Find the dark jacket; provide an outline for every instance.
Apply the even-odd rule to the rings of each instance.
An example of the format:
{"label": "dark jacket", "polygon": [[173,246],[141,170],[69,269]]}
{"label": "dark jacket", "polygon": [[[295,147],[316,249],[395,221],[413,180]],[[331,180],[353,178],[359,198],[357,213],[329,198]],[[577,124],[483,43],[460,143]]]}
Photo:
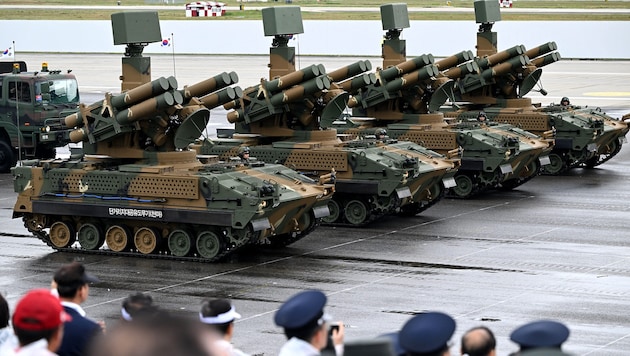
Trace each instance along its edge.
{"label": "dark jacket", "polygon": [[94,337],[102,332],[100,325],[93,321],[80,315],[77,311],[64,305],[64,310],[72,317],[72,321],[64,323],[64,334],[62,343],[57,353],[60,356],[82,356],[86,354],[88,345]]}

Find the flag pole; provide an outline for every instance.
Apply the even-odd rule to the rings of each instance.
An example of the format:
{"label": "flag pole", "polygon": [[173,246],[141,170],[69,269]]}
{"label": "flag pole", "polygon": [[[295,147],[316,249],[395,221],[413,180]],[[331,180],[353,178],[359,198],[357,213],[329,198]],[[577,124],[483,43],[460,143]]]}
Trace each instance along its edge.
{"label": "flag pole", "polygon": [[173,76],[176,77],[176,68],[175,63],[174,46],[174,35],[175,34],[171,33],[171,40],[172,52],[173,70]]}

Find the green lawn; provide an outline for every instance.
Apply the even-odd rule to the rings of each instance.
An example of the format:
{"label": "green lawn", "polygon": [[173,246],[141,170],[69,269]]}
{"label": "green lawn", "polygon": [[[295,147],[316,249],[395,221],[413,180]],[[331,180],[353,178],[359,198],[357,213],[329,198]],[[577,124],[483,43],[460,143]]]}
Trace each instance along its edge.
{"label": "green lawn", "polygon": [[[110,18],[110,14],[120,10],[58,10],[54,9],[38,11],[30,9],[4,9],[0,14],[0,19],[9,20],[23,19],[46,20],[52,19],[61,20],[106,20]],[[239,19],[254,20],[262,19],[260,11],[247,9],[252,7],[287,6],[283,1],[261,2],[232,2],[228,0],[226,5],[233,6],[244,5],[244,11],[228,11],[225,17],[203,18],[185,18],[184,4],[175,4],[183,10],[159,10],[160,20],[218,21]],[[518,8],[537,8],[630,9],[630,1],[592,1],[588,0],[568,1],[560,0],[556,1],[540,0],[516,0],[513,5]],[[566,21],[630,21],[630,15],[626,14],[520,14],[503,11],[502,20],[515,21],[551,20]],[[302,12],[302,18],[308,20],[380,20],[380,12]],[[373,0],[302,0],[295,1],[291,4],[303,7],[377,7],[385,2]],[[422,13],[414,12],[409,12],[410,20],[473,20],[475,16],[471,13],[454,13],[432,12],[428,11]],[[23,5],[85,5],[85,0],[51,0],[47,1],[29,0],[2,0],[2,5],[16,4]],[[424,0],[412,0],[406,2],[410,8],[415,7],[433,8],[446,7],[446,1]],[[450,0],[450,7],[470,8],[474,5],[472,1]],[[91,0],[89,5],[116,5],[116,0]],[[121,5],[149,5],[143,0],[121,0]],[[151,4],[157,6],[161,4]]]}

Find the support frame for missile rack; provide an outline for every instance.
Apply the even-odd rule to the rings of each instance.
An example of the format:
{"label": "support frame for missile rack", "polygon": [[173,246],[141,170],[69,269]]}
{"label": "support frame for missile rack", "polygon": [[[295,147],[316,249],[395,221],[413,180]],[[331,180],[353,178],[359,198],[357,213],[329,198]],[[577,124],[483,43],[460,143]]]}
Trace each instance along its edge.
{"label": "support frame for missile rack", "polygon": [[[207,125],[211,108],[242,96],[241,88],[230,86],[238,80],[236,73],[223,73],[179,90],[174,77],[150,80],[150,58],[141,57],[142,48],[152,37],[139,37],[135,25],[146,29],[146,22],[157,21],[157,13],[136,13],[112,14],[113,27],[122,26],[123,34],[115,32],[116,43],[129,44],[126,53],[129,61],[123,60],[122,95],[105,94],[105,99],[90,105],[82,104],[79,113],[65,117],[66,128],[74,128],[68,140],[84,143],[84,154],[73,155],[70,159],[35,160],[13,170],[15,191],[19,193],[14,209],[13,218],[22,217],[27,229],[53,248],[62,251],[177,259],[207,262],[217,261],[246,245],[262,243],[284,246],[304,237],[317,226],[321,217],[328,214],[327,202],[334,190],[334,185],[315,181],[281,165],[235,160],[219,162],[217,157],[199,156],[189,148],[190,143],[199,137]],[[149,28],[159,28],[159,24],[150,24]]]}
{"label": "support frame for missile rack", "polygon": [[[327,123],[349,137],[371,134],[379,128],[386,128],[389,136],[398,139],[412,141],[442,153],[458,149],[463,150],[461,166],[455,176],[457,185],[449,190],[452,197],[468,198],[488,189],[511,189],[524,183],[538,174],[540,165],[545,163],[546,154],[551,150],[551,142],[514,127],[502,127],[476,122],[448,123],[441,112],[437,111],[450,95],[454,84],[453,75],[461,75],[479,70],[475,64],[460,65],[474,57],[470,51],[465,51],[436,62],[431,54],[420,56],[406,60],[406,41],[400,38],[402,30],[410,26],[406,4],[387,4],[380,7],[382,26],[386,32],[382,45],[383,68],[376,71],[377,82],[351,91],[352,96],[348,105],[352,110],[352,115],[338,121]],[[439,71],[449,69],[448,77]]]}
{"label": "support frame for missile rack", "polygon": [[[501,20],[500,11],[495,1],[489,0],[474,1],[476,20],[480,25],[477,35],[477,55],[474,61],[484,70],[480,73],[470,73],[458,80],[458,84],[455,88],[455,99],[450,107],[441,108],[447,117],[471,118],[481,109],[494,121],[514,125],[538,135],[553,129],[555,136],[555,144],[550,156],[550,163],[544,167],[543,173],[553,175],[560,174],[571,168],[582,167],[588,168],[600,165],[615,156],[621,149],[623,143],[627,142],[626,135],[629,129],[628,123],[621,119],[616,119],[608,115],[599,108],[568,106],[553,104],[547,107],[532,103],[530,98],[525,97],[539,82],[543,67],[561,59],[555,42],[550,42],[528,50],[521,45],[501,52],[497,50],[498,35],[491,29],[494,23]],[[500,66],[495,63],[508,59],[510,66]],[[539,92],[546,96],[546,91],[540,87]]]}
{"label": "support frame for missile rack", "polygon": [[[329,202],[330,216],[322,220],[326,223],[359,226],[385,215],[400,212],[414,216],[441,198],[441,190],[442,180],[455,171],[453,162],[410,142],[399,146],[385,144],[376,140],[366,140],[343,143],[338,139],[336,130],[322,128],[319,124],[324,116],[338,117],[346,107],[347,93],[340,91],[330,91],[330,76],[322,65],[313,65],[299,70],[295,69],[295,49],[287,45],[290,36],[303,31],[299,6],[266,8],[262,10],[265,35],[274,37],[270,51],[269,80],[262,79],[260,84],[244,90],[243,98],[223,106],[229,111],[228,120],[235,124],[235,133],[232,139],[207,140],[196,146],[200,153],[228,155],[239,147],[248,145],[252,155],[267,161],[277,161],[308,175],[319,174],[332,168],[336,173],[336,192]],[[370,82],[371,78],[360,74],[372,68],[369,62],[360,62],[338,69],[334,73],[356,84]]]}

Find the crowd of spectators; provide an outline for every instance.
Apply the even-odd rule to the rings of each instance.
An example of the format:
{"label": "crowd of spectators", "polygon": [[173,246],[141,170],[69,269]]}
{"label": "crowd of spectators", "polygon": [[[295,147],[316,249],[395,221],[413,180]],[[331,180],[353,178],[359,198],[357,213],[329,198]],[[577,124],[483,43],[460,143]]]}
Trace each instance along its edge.
{"label": "crowd of spectators", "polygon": [[[90,284],[100,282],[97,278],[86,271],[83,264],[75,262],[62,266],[55,272],[51,289],[37,289],[27,292],[18,302],[12,315],[6,300],[0,294],[0,356],[189,356],[245,356],[249,354],[234,347],[235,323],[241,316],[230,300],[220,298],[207,300],[201,305],[197,319],[178,316],[157,306],[147,293],[133,293],[122,302],[119,322],[107,331],[104,323],[91,320],[81,306],[89,297]],[[448,314],[436,311],[423,312],[413,316],[403,324],[399,331],[391,332],[373,338],[346,342],[343,321],[334,321],[326,311],[327,296],[319,290],[306,290],[287,299],[274,315],[274,323],[283,330],[287,340],[278,350],[278,356],[420,356],[496,356],[496,339],[491,329],[481,325],[468,330],[461,336],[460,350],[453,350],[451,341],[456,329],[456,321]],[[569,329],[561,322],[550,320],[539,320],[517,327],[509,338],[520,347],[509,356],[542,356],[571,355],[561,350],[569,335]]]}

